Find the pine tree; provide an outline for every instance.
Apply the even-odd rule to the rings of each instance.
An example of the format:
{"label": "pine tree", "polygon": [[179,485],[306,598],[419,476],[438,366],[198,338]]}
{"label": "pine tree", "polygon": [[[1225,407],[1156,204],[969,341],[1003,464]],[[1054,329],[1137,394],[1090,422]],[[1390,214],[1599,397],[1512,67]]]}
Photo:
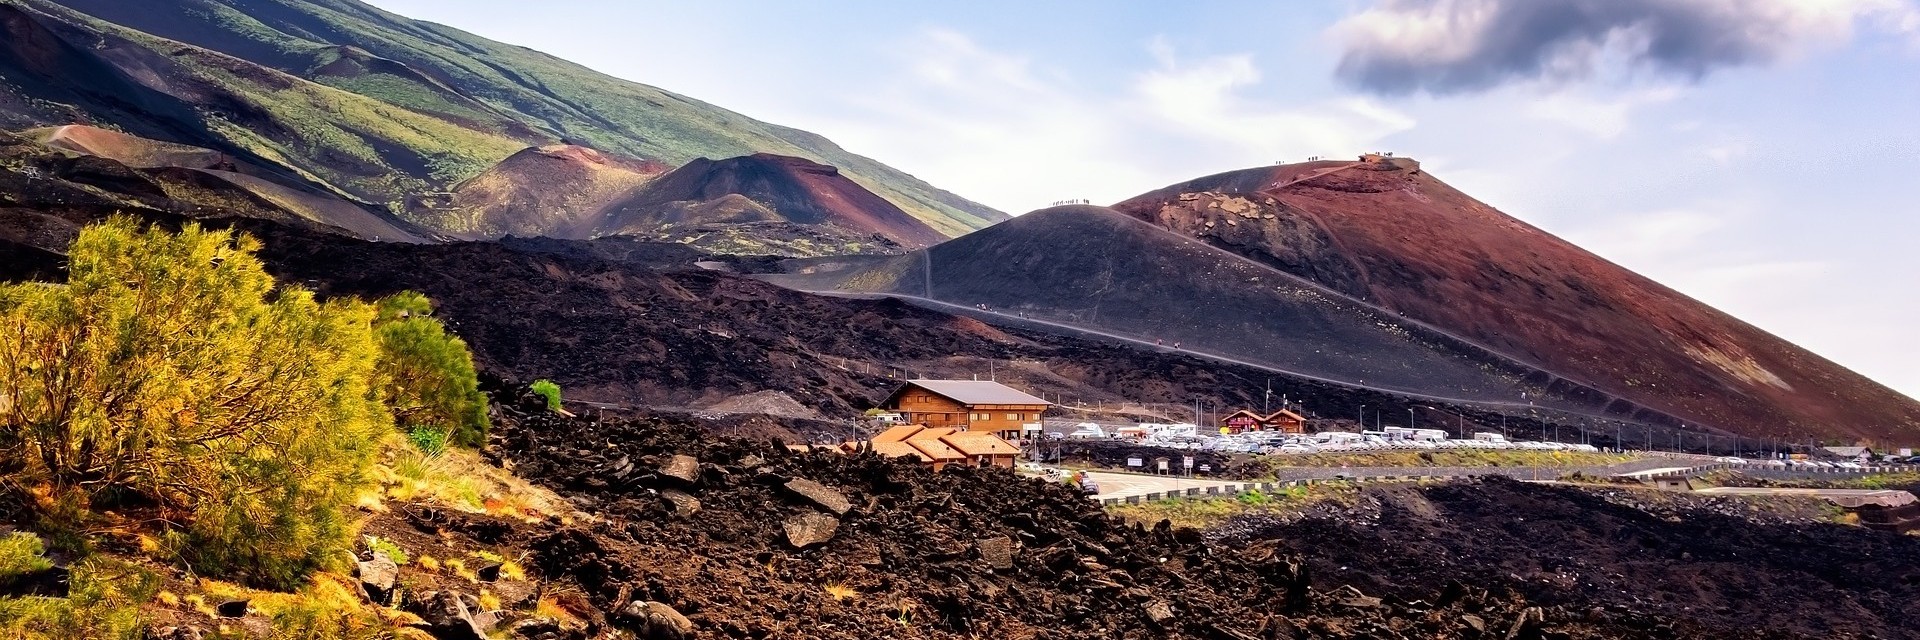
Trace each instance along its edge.
{"label": "pine tree", "polygon": [[486,398],[480,391],[470,352],[462,340],[447,333],[441,322],[431,317],[432,307],[427,297],[415,292],[403,292],[378,301],[376,333],[381,349],[379,368],[384,396],[403,430],[427,429],[439,432],[446,440],[465,447],[484,446],[487,428]]}
{"label": "pine tree", "polygon": [[178,234],[142,229],[126,217],[84,229],[70,250],[68,283],[0,285],[0,475],[16,488],[43,488],[62,501],[90,502],[136,495],[188,523],[174,535],[180,553],[200,571],[231,574],[268,586],[292,586],[327,559],[336,558],[350,537],[344,509],[367,485],[377,440],[393,426],[373,383],[379,352],[373,336],[374,308],[352,299],[320,303],[305,289],[276,286],[253,254],[259,245],[250,238],[188,224]]}

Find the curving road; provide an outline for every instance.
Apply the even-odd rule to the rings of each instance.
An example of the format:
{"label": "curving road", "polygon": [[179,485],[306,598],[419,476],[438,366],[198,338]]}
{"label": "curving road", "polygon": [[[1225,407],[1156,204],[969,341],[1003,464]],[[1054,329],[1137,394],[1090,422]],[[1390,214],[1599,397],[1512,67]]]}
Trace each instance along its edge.
{"label": "curving road", "polygon": [[1468,406],[1528,409],[1569,413],[1593,418],[1614,419],[1609,417],[1582,413],[1564,409],[1512,402],[1456,398],[1363,384],[1306,373],[1207,352],[1158,344],[1141,339],[1075,325],[993,311],[907,294],[800,290],[812,294],[861,299],[895,298],[956,311],[966,315],[986,314],[1017,322],[1038,324],[1077,333],[1125,342],[1158,350],[1183,353],[1219,362],[1227,363],[1348,388],[1380,392],[1418,400]]}

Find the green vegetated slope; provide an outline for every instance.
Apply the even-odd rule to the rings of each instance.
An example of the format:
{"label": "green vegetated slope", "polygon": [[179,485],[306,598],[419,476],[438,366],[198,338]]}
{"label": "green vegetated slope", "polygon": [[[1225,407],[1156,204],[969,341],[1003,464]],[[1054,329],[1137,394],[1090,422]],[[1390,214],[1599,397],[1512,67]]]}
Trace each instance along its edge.
{"label": "green vegetated slope", "polygon": [[121,0],[54,0],[66,7],[163,37],[218,51],[461,126],[479,135],[583,143],[601,149],[677,165],[699,157],[724,158],[762,152],[805,157],[836,166],[856,182],[890,200],[944,234],[958,235],[1005,218],[1004,214],[936,188],[902,172],[843,149],[821,136],[756,120],[656,88],[621,80],[531,49],[496,42],[441,25],[408,19],[353,0],[161,0],[134,3]]}
{"label": "green vegetated slope", "polygon": [[[265,165],[287,167],[301,178],[369,201],[388,202],[475,174],[529,144],[505,132],[454,122],[341,89],[307,81],[235,57],[179,43],[42,2],[1,5],[39,29],[33,32],[62,42],[27,43],[9,61],[8,81],[38,72],[59,74],[61,67],[35,68],[34,63],[49,52],[91,64],[97,75],[56,77],[52,80],[72,86],[80,98],[71,110],[74,117],[149,135],[159,140],[209,146]],[[115,111],[101,108],[129,103],[134,107]]]}

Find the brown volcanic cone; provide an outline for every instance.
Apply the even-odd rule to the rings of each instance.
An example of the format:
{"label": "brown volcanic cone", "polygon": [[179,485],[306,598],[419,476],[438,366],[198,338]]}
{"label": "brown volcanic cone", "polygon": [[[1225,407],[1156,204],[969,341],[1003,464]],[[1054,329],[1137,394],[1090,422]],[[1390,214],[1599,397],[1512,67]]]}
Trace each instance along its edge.
{"label": "brown volcanic cone", "polygon": [[582,239],[596,235],[593,227],[605,208],[668,169],[660,163],[624,157],[574,145],[553,145],[526,149],[511,156],[486,171],[456,186],[445,202],[416,204],[415,211],[447,220],[446,225],[480,237],[535,236]]}
{"label": "brown volcanic cone", "polygon": [[[1088,329],[1151,344],[1215,354],[1315,378],[1403,394],[1487,403],[1516,403],[1524,393],[1542,406],[1665,421],[1667,416],[1640,413],[1602,394],[1566,383],[1555,376],[1422,327],[1408,325],[1395,315],[1326,291],[1274,269],[1104,207],[1073,205],[1036,211],[913,254],[891,257],[859,256],[793,260],[781,266],[786,273],[761,275],[764,280],[802,290],[883,293],[929,298],[966,307],[981,307],[1009,316]],[[1255,224],[1253,219],[1236,216],[1240,224]]]}
{"label": "brown volcanic cone", "polygon": [[1905,441],[1920,432],[1920,404],[1860,375],[1502,213],[1419,171],[1417,163],[1403,158],[1369,163],[1316,163],[1260,168],[1209,176],[1136,197],[1114,207],[1139,219],[1254,259],[1582,383],[1666,413],[1749,436],[1866,438]]}
{"label": "brown volcanic cone", "polygon": [[[860,234],[876,234],[907,246],[926,246],[946,240],[946,236],[840,173],[835,167],[799,158],[764,153],[721,160],[697,159],[652,181],[625,200],[609,207],[595,227],[596,235],[650,233],[667,224],[761,221],[757,211],[728,207],[702,207],[676,203],[704,203],[732,194],[742,195],[777,215],[777,220],[803,224],[829,225]],[[725,219],[703,219],[700,214],[722,214]]]}

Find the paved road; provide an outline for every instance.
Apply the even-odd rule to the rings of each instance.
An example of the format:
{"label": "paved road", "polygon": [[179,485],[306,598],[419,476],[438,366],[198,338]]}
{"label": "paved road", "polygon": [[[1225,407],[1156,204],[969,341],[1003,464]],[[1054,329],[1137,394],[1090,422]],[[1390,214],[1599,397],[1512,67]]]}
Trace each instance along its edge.
{"label": "paved road", "polygon": [[1243,484],[1239,482],[1176,477],[1088,471],[1087,473],[1098,483],[1101,493],[1092,497],[1096,499],[1121,498],[1195,488],[1218,487]]}
{"label": "paved road", "polygon": [[855,298],[897,298],[957,311],[966,314],[986,314],[1017,322],[1031,323],[1130,343],[1158,350],[1188,354],[1224,363],[1233,364],[1348,388],[1370,390],[1419,400],[1470,406],[1555,411],[1589,417],[1598,417],[1570,410],[1521,403],[1457,398],[1425,394],[1401,389],[1373,386],[1291,370],[1267,364],[1253,362],[1207,352],[1158,344],[1142,339],[1089,328],[1082,326],[1005,313],[907,294],[827,291],[804,291],[816,294]]}

